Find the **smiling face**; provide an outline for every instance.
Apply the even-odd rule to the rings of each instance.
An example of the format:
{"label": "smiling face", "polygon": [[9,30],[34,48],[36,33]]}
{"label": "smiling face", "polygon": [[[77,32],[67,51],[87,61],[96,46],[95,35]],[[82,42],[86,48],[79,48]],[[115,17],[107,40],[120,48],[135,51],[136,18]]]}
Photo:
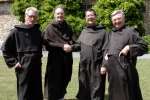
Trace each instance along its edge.
{"label": "smiling face", "polygon": [[64,10],[61,8],[56,8],[54,12],[54,17],[56,21],[60,22],[64,21]]}
{"label": "smiling face", "polygon": [[112,21],[113,26],[117,29],[119,29],[123,27],[125,23],[125,18],[123,14],[122,13],[118,13],[114,15],[113,15],[111,19]]}
{"label": "smiling face", "polygon": [[95,25],[96,23],[96,16],[94,12],[92,11],[86,11],[85,16],[86,23],[89,25]]}
{"label": "smiling face", "polygon": [[32,26],[37,23],[37,12],[31,9],[27,11],[26,10],[25,17],[25,24],[31,26]]}

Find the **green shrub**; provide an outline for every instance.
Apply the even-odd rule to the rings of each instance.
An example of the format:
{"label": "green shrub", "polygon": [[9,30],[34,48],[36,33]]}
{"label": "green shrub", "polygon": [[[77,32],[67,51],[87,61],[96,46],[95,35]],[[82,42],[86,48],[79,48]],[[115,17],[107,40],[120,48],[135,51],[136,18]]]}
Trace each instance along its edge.
{"label": "green shrub", "polygon": [[[73,30],[75,34],[75,39],[79,35],[81,31],[85,24],[84,21],[84,12],[81,6],[82,5],[82,1],[80,0],[14,0],[12,7],[13,14],[17,16],[20,21],[24,21],[24,12],[27,7],[32,6],[37,7],[39,10],[39,22],[41,25],[41,29],[44,30],[49,22],[53,19],[53,9],[54,9],[56,5],[63,4],[65,8],[66,12],[66,18],[67,22],[71,25]],[[143,16],[144,0],[97,0],[94,6],[92,7],[95,9],[98,16],[98,23],[100,23],[106,27],[107,27],[108,30],[110,30],[112,25],[111,24],[110,15],[114,9],[123,9],[125,12],[126,17],[126,21],[127,25],[134,27],[138,28],[137,29],[140,33],[140,35],[144,35],[141,33],[144,33],[143,22]]]}
{"label": "green shrub", "polygon": [[149,53],[150,51],[150,35],[146,35],[144,37],[143,35],[143,39],[148,43]]}
{"label": "green shrub", "polygon": [[85,23],[84,20],[77,16],[78,17],[75,17],[71,15],[70,15],[65,19],[69,22],[67,23],[71,23],[69,24],[71,25],[73,30],[76,34],[74,34],[74,38],[76,39],[79,35],[81,31],[82,30]]}
{"label": "green shrub", "polygon": [[111,20],[110,16],[113,11],[117,9],[121,9],[125,12],[126,20],[126,24],[129,26],[136,27],[139,32],[141,36],[145,34],[143,34],[144,32],[144,25],[143,16],[144,4],[144,0],[97,0],[97,2],[93,7],[96,11],[98,15],[99,19],[98,18],[99,23],[101,23],[108,28],[111,29],[112,25],[111,24]]}
{"label": "green shrub", "polygon": [[12,9],[13,14],[16,16],[17,16],[18,20],[23,22],[24,20],[24,13],[26,8],[32,6],[39,8],[41,4],[40,3],[41,0],[14,0],[14,1],[11,7]]}

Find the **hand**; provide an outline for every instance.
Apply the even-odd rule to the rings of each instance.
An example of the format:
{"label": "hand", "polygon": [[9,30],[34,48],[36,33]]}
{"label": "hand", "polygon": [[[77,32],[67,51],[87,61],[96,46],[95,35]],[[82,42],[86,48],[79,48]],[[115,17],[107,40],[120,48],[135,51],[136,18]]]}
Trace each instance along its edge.
{"label": "hand", "polygon": [[120,51],[119,56],[123,54],[125,57],[127,55],[130,48],[129,49],[129,45],[127,45]]}
{"label": "hand", "polygon": [[104,58],[107,62],[108,59],[108,54],[106,54]]}
{"label": "hand", "polygon": [[107,71],[106,67],[102,66],[100,70],[100,74],[102,75],[106,74]]}
{"label": "hand", "polygon": [[68,44],[64,44],[64,48],[63,48],[65,52],[71,52],[72,51],[72,47]]}
{"label": "hand", "polygon": [[19,62],[13,67],[16,69],[17,69],[21,68],[21,64]]}

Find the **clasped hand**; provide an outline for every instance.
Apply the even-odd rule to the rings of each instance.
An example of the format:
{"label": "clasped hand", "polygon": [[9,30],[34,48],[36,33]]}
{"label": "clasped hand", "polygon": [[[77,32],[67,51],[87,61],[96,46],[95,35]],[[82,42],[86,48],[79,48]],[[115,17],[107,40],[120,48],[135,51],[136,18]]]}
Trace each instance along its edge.
{"label": "clasped hand", "polygon": [[72,51],[72,47],[68,44],[64,44],[64,48],[63,48],[65,52],[71,52]]}

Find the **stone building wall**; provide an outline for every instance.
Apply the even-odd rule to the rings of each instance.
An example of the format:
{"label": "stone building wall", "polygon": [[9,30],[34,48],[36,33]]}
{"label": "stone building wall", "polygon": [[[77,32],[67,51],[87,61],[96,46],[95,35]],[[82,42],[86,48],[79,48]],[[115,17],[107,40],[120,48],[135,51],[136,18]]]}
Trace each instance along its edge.
{"label": "stone building wall", "polygon": [[10,9],[11,0],[0,0],[0,47],[3,40],[5,40],[5,39],[8,35],[10,31],[14,26],[15,25],[19,23],[19,21],[17,21],[16,17],[11,14]]}
{"label": "stone building wall", "polygon": [[144,25],[146,33],[146,34],[150,34],[150,0],[145,0],[145,6],[144,19]]}
{"label": "stone building wall", "polygon": [[0,15],[5,14],[10,14],[10,3],[8,2],[4,2],[0,1]]}
{"label": "stone building wall", "polygon": [[0,40],[4,40],[7,36],[10,31],[14,26],[14,25],[19,24],[19,21],[17,21],[16,17],[12,15],[0,15]]}

